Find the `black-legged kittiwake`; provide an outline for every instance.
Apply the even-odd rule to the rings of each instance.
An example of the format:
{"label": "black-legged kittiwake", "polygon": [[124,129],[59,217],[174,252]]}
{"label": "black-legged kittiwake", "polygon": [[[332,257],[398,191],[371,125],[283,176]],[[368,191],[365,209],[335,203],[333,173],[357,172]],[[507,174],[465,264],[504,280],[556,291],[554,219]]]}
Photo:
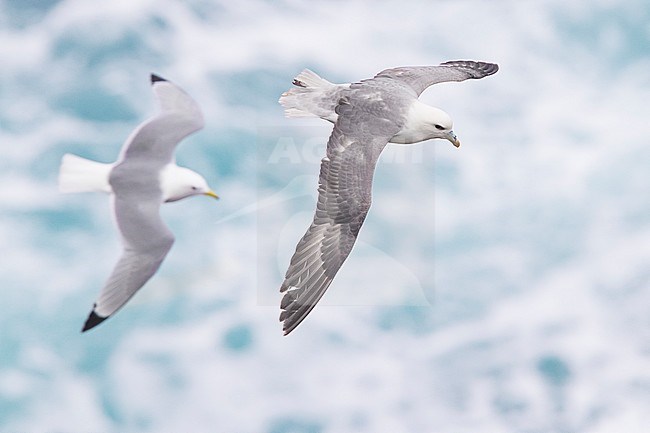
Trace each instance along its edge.
{"label": "black-legged kittiwake", "polygon": [[437,83],[481,78],[497,73],[497,64],[469,61],[448,61],[437,66],[401,67],[384,70],[372,78],[349,84],[333,84],[309,70],[302,71],[293,81],[294,87],[283,94],[279,101],[284,106],[287,117],[316,116],[332,122],[335,126],[327,144],[326,156],[322,159],[319,180],[317,205],[313,221],[297,246],[280,289],[283,294],[280,319],[285,336],[299,325],[314,307],[323,295],[352,249],[371,204],[372,179],[377,161],[387,143],[410,144],[436,138],[448,139],[457,148],[461,144],[453,131],[451,117],[443,111],[418,101],[418,97],[428,87]]}
{"label": "black-legged kittiwake", "polygon": [[160,111],[157,115],[139,125],[124,143],[117,161],[111,164],[100,163],[69,154],[63,156],[59,176],[59,187],[61,192],[103,191],[110,194],[112,208],[123,246],[123,252],[94,305],[83,327],[82,332],[93,328],[115,313],[155,274],[172,246],[174,237],[159,215],[160,204],[200,194],[218,198],[201,175],[189,169],[176,165],[174,154],[177,144],[187,136],[203,128],[204,120],[199,106],[188,94],[172,83],[152,73],[151,83]]}

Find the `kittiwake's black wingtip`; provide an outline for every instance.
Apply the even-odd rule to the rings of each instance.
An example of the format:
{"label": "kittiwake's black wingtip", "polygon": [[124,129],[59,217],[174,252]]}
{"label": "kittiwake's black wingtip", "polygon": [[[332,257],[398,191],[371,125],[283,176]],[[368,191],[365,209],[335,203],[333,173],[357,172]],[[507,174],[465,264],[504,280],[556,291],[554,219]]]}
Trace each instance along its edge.
{"label": "kittiwake's black wingtip", "polygon": [[152,73],[151,76],[151,84],[153,84],[157,82],[161,82],[167,81],[167,80],[157,75]]}
{"label": "kittiwake's black wingtip", "polygon": [[81,332],[85,332],[93,328],[101,323],[109,317],[102,317],[100,316],[95,313],[94,308],[91,312],[84,325]]}

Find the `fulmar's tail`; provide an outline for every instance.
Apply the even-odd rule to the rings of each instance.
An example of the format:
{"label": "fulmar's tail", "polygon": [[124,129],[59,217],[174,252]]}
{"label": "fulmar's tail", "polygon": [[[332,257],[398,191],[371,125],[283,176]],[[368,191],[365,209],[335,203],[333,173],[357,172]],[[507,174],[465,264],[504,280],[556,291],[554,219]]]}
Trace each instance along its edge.
{"label": "fulmar's tail", "polygon": [[305,69],[293,79],[293,83],[295,87],[283,93],[278,101],[285,109],[285,115],[288,117],[309,117],[313,116],[322,118],[331,122],[335,122],[337,118],[334,109],[338,100],[337,95],[341,88],[346,88],[350,85],[337,85],[324,79],[309,69]]}

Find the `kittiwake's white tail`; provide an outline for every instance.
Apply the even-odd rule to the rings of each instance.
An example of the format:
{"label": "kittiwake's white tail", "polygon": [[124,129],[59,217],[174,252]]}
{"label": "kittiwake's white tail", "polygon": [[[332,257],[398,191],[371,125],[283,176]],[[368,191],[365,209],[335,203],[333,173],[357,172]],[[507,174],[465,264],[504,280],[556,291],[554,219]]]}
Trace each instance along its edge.
{"label": "kittiwake's white tail", "polygon": [[96,191],[110,193],[111,189],[109,182],[109,175],[112,168],[112,164],[107,164],[89,160],[72,154],[65,154],[62,159],[58,179],[59,191],[63,193],[72,193]]}
{"label": "kittiwake's white tail", "polygon": [[336,121],[337,115],[333,112],[337,102],[336,94],[341,87],[347,87],[350,85],[338,85],[330,82],[324,79],[309,69],[305,69],[293,79],[294,87],[282,94],[279,100],[280,104],[285,108],[285,115],[288,117],[305,117],[314,116],[323,118],[332,122]]}

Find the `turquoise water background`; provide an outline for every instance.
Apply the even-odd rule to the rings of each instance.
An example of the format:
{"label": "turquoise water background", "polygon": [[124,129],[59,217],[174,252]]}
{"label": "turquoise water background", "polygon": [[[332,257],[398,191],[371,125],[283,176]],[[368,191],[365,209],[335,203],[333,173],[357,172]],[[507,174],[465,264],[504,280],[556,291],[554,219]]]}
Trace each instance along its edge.
{"label": "turquoise water background", "polygon": [[[650,166],[650,4],[645,1],[433,1],[429,2],[133,0],[92,1],[72,0],[27,1],[0,0],[0,433],[256,432],[273,433],[409,432],[480,433],[644,433],[650,431]],[[454,58],[497,62],[501,71],[485,80],[435,85],[421,99],[450,113],[462,145],[458,150],[442,140],[387,148],[376,171],[373,206],[355,249],[321,303],[295,332],[283,338],[278,320],[279,287],[292,251],[313,213],[318,166],[331,126],[316,119],[285,119],[277,98],[305,66],[334,82],[356,81],[393,66],[437,63]],[[90,333],[78,332],[121,249],[103,195],[59,195],[56,184],[59,161],[66,151],[109,163],[133,128],[155,111],[147,77],[152,71],[179,84],[203,106],[207,128],[181,143],[177,161],[203,174],[222,198],[219,202],[196,198],[168,205],[161,212],[178,239],[160,270],[122,311]]]}

